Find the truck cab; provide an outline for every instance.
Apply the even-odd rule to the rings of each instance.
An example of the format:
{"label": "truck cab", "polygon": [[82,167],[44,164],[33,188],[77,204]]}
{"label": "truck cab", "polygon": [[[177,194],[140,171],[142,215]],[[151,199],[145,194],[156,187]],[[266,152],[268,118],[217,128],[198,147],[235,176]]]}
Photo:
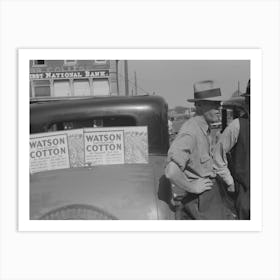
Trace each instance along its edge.
{"label": "truck cab", "polygon": [[145,140],[145,142],[138,141],[129,152],[132,158],[137,156],[137,145],[147,146],[147,156],[140,162],[129,161],[97,164],[88,164],[84,162],[74,166],[43,170],[39,169],[35,172],[30,172],[30,220],[44,219],[64,220],[69,219],[93,219],[151,220],[174,219],[174,212],[168,203],[171,196],[170,186],[164,175],[165,160],[169,146],[168,123],[167,113],[168,109],[165,101],[161,96],[114,96],[65,99],[61,98],[36,100],[30,103],[30,139],[54,135],[61,133],[70,133],[76,131],[86,131],[90,129],[94,131],[110,130],[115,131],[119,129],[126,131],[132,131],[132,135]]}

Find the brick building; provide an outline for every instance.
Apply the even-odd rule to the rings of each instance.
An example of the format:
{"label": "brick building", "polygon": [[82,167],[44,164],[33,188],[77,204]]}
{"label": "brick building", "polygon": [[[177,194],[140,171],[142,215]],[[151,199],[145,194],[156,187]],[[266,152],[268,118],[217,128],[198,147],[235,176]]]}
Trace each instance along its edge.
{"label": "brick building", "polygon": [[93,96],[115,95],[119,95],[118,76],[118,61],[114,60],[30,60],[30,98],[55,97]]}

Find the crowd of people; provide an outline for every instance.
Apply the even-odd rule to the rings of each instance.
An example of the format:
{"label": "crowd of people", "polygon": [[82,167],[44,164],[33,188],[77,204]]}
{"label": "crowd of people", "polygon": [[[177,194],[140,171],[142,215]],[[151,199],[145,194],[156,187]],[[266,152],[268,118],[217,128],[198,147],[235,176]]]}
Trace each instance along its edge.
{"label": "crowd of people", "polygon": [[194,103],[196,110],[196,114],[184,123],[169,148],[165,173],[166,177],[170,180],[174,194],[177,199],[176,208],[176,219],[213,220],[250,220],[250,80],[248,83],[246,91],[243,95],[245,99],[245,109],[246,113],[232,121],[219,136],[218,142],[214,145],[211,136],[211,124],[219,121],[221,103],[222,99],[221,91],[214,81],[202,81],[194,84],[194,98],[187,101]]}

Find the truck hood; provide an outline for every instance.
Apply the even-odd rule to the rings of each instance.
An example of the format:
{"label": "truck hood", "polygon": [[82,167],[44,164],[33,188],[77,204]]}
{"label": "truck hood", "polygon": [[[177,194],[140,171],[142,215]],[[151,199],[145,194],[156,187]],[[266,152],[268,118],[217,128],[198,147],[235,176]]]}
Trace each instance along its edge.
{"label": "truck hood", "polygon": [[74,204],[87,205],[97,207],[114,216],[118,219],[133,220],[137,220],[158,219],[157,192],[156,184],[158,183],[154,176],[153,166],[150,164],[127,164],[123,165],[108,165],[100,166],[47,171],[34,174],[30,176],[30,219],[38,219],[48,212],[61,207]]}

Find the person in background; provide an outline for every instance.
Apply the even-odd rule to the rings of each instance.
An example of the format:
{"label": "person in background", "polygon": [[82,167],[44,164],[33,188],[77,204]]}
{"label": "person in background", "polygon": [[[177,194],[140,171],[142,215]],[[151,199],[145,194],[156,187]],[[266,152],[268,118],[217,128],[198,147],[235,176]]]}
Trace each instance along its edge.
{"label": "person in background", "polygon": [[[242,95],[245,96],[245,103],[247,114],[233,120],[226,128],[222,134],[216,146],[214,153],[214,167],[218,175],[227,186],[229,192],[236,194],[235,206],[237,211],[238,219],[245,220],[250,220],[250,79],[247,85],[246,93]],[[231,164],[232,168],[229,171],[227,156],[230,152]]]}
{"label": "person in background", "polygon": [[182,126],[177,136],[170,147],[168,152],[167,163],[165,174],[172,184],[175,191],[181,199],[176,211],[176,219],[220,220],[229,219],[235,219],[234,215],[227,207],[222,198],[215,176],[213,165],[211,138],[210,124],[218,121],[221,101],[221,92],[214,82],[210,80],[194,83],[194,99],[189,99],[188,102],[194,102],[196,109],[196,115],[185,122]]}
{"label": "person in background", "polygon": [[168,125],[169,135],[172,134],[173,134],[174,130],[173,132],[173,127],[174,117],[170,117],[172,118],[168,119]]}

